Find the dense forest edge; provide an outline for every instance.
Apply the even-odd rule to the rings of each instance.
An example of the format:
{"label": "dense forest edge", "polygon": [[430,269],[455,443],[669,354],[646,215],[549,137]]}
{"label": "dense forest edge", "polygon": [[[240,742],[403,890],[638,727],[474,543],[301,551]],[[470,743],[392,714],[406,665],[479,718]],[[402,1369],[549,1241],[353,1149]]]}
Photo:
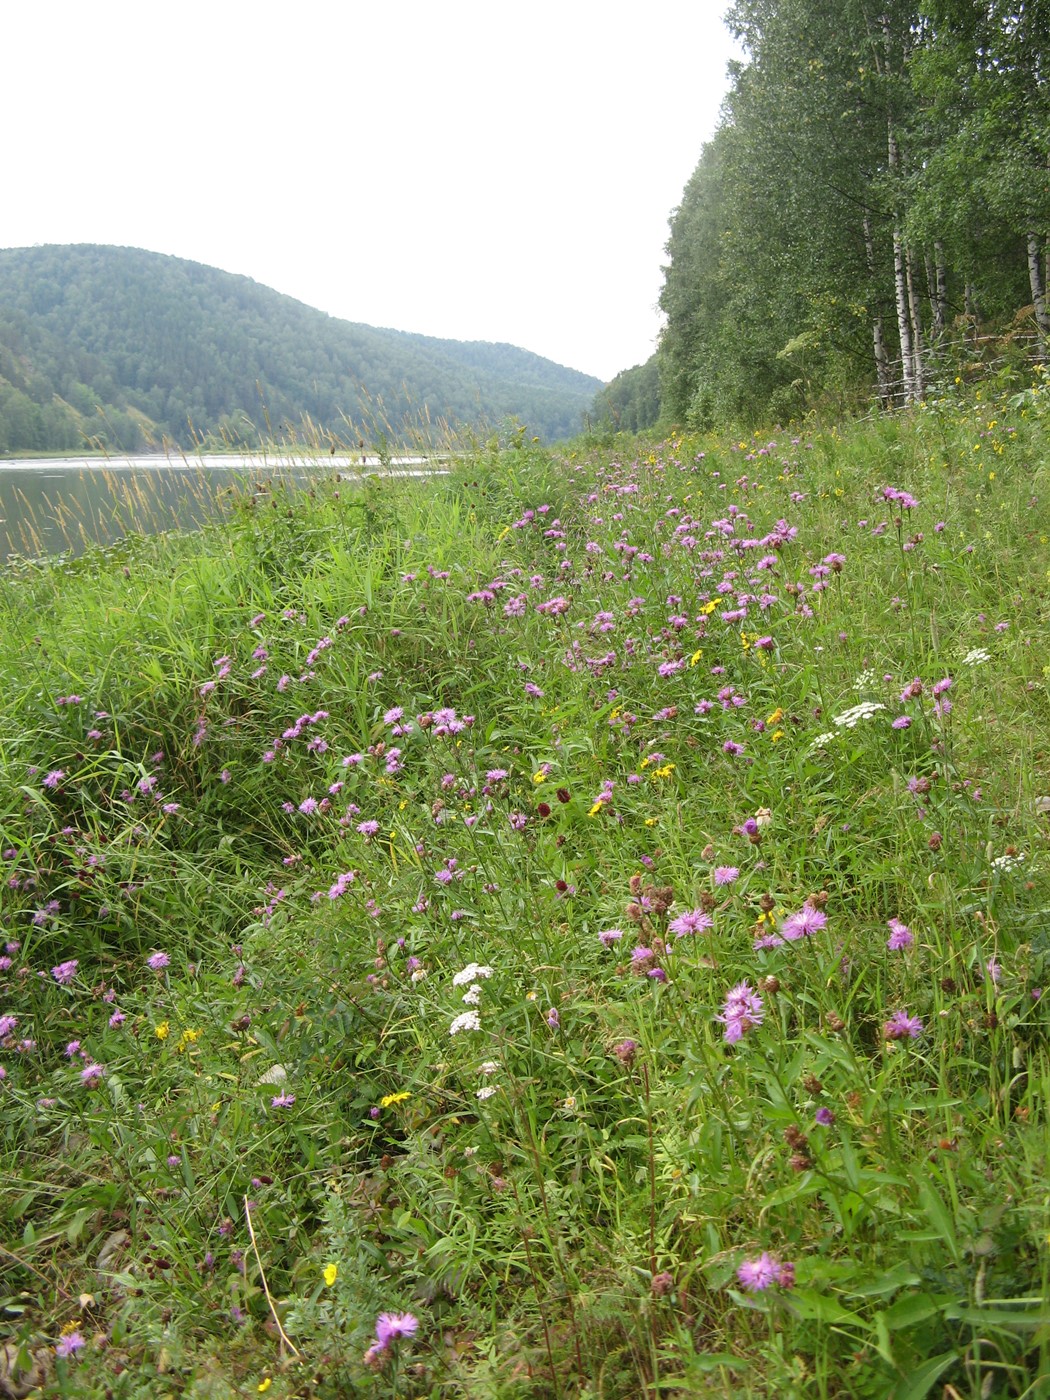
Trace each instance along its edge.
{"label": "dense forest edge", "polygon": [[467,429],[488,430],[514,418],[543,440],[561,439],[579,431],[601,381],[511,345],[453,341],[342,321],[244,278],[174,257],[134,249],[89,245],[51,245],[37,248],[0,250],[0,455],[97,449],[113,452],[254,447],[265,441],[416,446],[444,443]]}
{"label": "dense forest edge", "polygon": [[826,417],[920,401],[932,391],[990,369],[1012,370],[1043,357],[1050,326],[1046,289],[1050,264],[1050,83],[1050,9],[1027,1],[922,0],[783,1],[738,0],[726,17],[745,57],[733,66],[723,116],[672,214],[660,306],[667,319],[657,353],[601,390],[594,405],[595,424],[630,432],[677,424],[691,429],[787,422],[818,408]]}

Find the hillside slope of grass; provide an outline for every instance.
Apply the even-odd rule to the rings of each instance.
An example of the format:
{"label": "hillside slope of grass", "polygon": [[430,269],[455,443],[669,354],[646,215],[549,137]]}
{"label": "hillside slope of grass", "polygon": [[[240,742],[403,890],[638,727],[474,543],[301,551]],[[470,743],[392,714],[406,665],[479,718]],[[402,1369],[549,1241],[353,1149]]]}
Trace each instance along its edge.
{"label": "hillside slope of grass", "polygon": [[1050,1376],[1047,1280],[1048,668],[1048,419],[1039,385],[998,400],[949,402],[851,427],[736,442],[683,439],[556,458],[534,445],[474,456],[445,479],[257,494],[210,532],[129,542],[118,552],[4,577],[2,640],[0,1065],[4,1366],[47,1373],[47,1393],[83,1396],[691,1396],[880,1397],[1040,1395]]}

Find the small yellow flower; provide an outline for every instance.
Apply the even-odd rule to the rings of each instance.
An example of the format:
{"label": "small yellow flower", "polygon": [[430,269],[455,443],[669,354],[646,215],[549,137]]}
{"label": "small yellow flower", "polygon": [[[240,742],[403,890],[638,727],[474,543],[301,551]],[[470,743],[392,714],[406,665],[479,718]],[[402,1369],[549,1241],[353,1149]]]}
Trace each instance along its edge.
{"label": "small yellow flower", "polygon": [[659,818],[651,817],[645,819],[645,825],[648,827],[652,827],[656,825]]}
{"label": "small yellow flower", "polygon": [[323,1275],[325,1285],[331,1287],[334,1283],[338,1275],[338,1265],[335,1263],[330,1263],[324,1268]]}
{"label": "small yellow flower", "polygon": [[400,1103],[405,1101],[411,1097],[411,1093],[407,1091],[401,1091],[395,1093],[389,1094],[381,1098],[380,1103],[380,1108],[386,1108]]}
{"label": "small yellow flower", "polygon": [[271,1378],[267,1377],[257,1386],[258,1393],[265,1393],[271,1387],[272,1383]]}
{"label": "small yellow flower", "polygon": [[166,1039],[170,1032],[170,1022],[166,1020],[154,1026],[154,1033],[157,1039],[162,1041]]}
{"label": "small yellow flower", "polygon": [[694,667],[700,660],[703,654],[702,649],[698,649],[691,655],[689,663],[690,667]]}
{"label": "small yellow flower", "polygon": [[784,712],[782,708],[778,707],[767,717],[766,723],[770,725],[776,725],[784,716]]}
{"label": "small yellow flower", "polygon": [[538,785],[544,782],[546,778],[546,774],[541,770],[532,775],[532,782],[537,785]]}
{"label": "small yellow flower", "polygon": [[676,765],[672,762],[668,762],[661,767],[655,770],[653,776],[659,779],[667,779],[675,769]]}
{"label": "small yellow flower", "polygon": [[711,615],[718,605],[718,600],[712,600],[702,605],[699,611],[701,615]]}
{"label": "small yellow flower", "polygon": [[590,809],[588,815],[592,817],[596,816],[602,809],[603,804],[600,802],[595,802]]}
{"label": "small yellow flower", "polygon": [[192,1044],[200,1038],[201,1034],[201,1030],[186,1028],[181,1034],[175,1048],[177,1053],[183,1053],[188,1045]]}
{"label": "small yellow flower", "polygon": [[771,742],[776,743],[783,739],[784,735],[784,730],[778,729],[770,735]]}

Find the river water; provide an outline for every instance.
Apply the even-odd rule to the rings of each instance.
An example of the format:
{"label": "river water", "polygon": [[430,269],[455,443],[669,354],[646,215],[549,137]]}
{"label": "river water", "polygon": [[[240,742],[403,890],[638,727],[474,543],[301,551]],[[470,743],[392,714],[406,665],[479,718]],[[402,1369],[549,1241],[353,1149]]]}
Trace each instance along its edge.
{"label": "river water", "polygon": [[233,494],[251,491],[252,484],[276,478],[295,484],[336,474],[352,482],[365,475],[424,476],[441,471],[444,464],[421,457],[392,458],[385,465],[376,457],[353,455],[319,457],[260,453],[255,455],[5,459],[0,458],[0,565],[14,555],[33,558],[64,552],[79,554],[92,544],[109,545],[132,533],[196,528],[222,510]]}

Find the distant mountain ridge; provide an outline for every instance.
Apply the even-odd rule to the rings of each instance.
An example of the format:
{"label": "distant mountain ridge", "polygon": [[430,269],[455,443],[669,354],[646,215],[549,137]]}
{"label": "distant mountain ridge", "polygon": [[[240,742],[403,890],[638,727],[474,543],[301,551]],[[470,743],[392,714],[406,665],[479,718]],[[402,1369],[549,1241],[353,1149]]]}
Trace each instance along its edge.
{"label": "distant mountain ridge", "polygon": [[97,438],[109,449],[140,450],[168,441],[187,447],[201,441],[236,444],[315,433],[350,440],[409,442],[427,428],[439,438],[441,423],[489,428],[512,416],[547,441],[577,433],[602,381],[511,345],[447,340],[340,320],[239,275],[145,250],[97,245],[47,245],[0,251],[0,452],[70,449]]}

